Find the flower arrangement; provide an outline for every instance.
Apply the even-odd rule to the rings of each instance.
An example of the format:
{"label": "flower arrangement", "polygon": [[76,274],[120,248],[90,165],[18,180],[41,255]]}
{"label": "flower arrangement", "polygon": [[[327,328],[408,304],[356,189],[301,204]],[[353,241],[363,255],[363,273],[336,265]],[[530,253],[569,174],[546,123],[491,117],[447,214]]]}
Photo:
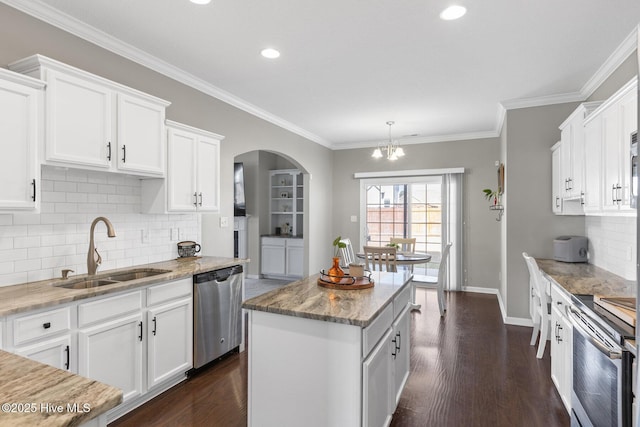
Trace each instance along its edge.
{"label": "flower arrangement", "polygon": [[338,257],[339,255],[339,250],[342,248],[346,248],[346,244],[345,243],[340,240],[342,240],[341,236],[337,236],[333,241],[334,251],[334,257]]}

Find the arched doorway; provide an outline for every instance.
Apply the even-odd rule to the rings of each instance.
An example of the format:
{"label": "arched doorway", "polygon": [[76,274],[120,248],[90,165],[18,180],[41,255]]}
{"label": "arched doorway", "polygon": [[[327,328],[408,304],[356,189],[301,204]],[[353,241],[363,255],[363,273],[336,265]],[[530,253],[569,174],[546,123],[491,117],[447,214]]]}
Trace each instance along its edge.
{"label": "arched doorway", "polygon": [[[308,173],[297,161],[282,153],[263,150],[255,150],[234,156],[234,163],[243,163],[244,181],[244,196],[246,207],[246,217],[234,217],[234,248],[246,248],[246,253],[239,253],[240,256],[244,255],[251,260],[246,269],[247,278],[259,278],[262,274],[261,268],[262,262],[261,237],[275,235],[278,227],[282,233],[283,224],[275,223],[272,214],[271,205],[274,199],[273,190],[270,186],[271,176],[271,171],[278,170],[299,170],[303,179],[304,190],[308,189]],[[303,276],[308,276],[308,241],[304,238],[309,228],[309,197],[306,193],[299,200],[302,210],[302,223],[293,234],[302,239],[301,243],[303,250],[301,259],[296,258],[289,262],[303,263],[300,270]],[[295,279],[295,275],[290,278]]]}

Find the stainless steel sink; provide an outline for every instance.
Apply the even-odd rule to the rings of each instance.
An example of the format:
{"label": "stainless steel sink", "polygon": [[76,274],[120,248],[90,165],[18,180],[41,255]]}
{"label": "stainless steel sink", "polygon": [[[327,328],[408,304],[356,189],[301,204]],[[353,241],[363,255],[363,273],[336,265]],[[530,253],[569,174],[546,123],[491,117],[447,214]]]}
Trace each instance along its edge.
{"label": "stainless steel sink", "polygon": [[150,269],[140,268],[142,269],[134,269],[111,274],[106,274],[99,277],[76,279],[78,280],[70,279],[54,284],[54,286],[72,289],[86,289],[104,286],[150,277],[162,274],[168,273],[172,270]]}
{"label": "stainless steel sink", "polygon": [[137,270],[132,270],[113,274],[109,275],[104,279],[111,280],[119,282],[129,281],[143,278],[155,276],[160,274],[164,274],[170,272],[170,270],[144,269],[135,269]]}

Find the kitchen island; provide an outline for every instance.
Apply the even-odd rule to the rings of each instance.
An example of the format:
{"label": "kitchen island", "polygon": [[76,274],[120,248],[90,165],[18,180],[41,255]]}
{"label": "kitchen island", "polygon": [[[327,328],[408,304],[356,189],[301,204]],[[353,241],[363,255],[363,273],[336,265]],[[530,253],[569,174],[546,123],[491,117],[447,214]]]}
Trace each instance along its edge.
{"label": "kitchen island", "polygon": [[334,290],[321,287],[317,284],[318,274],[244,302],[243,307],[249,311],[248,382],[248,425],[311,426],[377,426],[388,425],[409,373],[409,308],[411,272],[389,273],[373,273],[374,288],[358,290]]}

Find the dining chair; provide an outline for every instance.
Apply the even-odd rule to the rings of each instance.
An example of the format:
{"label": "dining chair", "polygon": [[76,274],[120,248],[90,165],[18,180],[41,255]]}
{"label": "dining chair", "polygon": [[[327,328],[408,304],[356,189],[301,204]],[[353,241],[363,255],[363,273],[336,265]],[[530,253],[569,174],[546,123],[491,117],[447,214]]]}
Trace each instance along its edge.
{"label": "dining chair", "polygon": [[363,249],[365,256],[366,270],[375,271],[377,266],[377,271],[383,271],[396,272],[396,261],[397,249],[393,247],[364,246]]}
{"label": "dining chair", "polygon": [[352,263],[356,263],[356,258],[354,250],[351,242],[349,238],[345,238],[340,240],[340,242],[345,244],[345,248],[340,248],[341,267],[348,267]]}
{"label": "dining chair", "polygon": [[404,252],[411,253],[415,252],[416,238],[403,238],[393,237],[389,239],[391,244],[397,244],[398,252]]}
{"label": "dining chair", "polygon": [[444,312],[446,311],[446,302],[444,293],[444,289],[446,278],[446,274],[448,263],[448,258],[450,250],[452,243],[450,242],[445,245],[443,250],[438,271],[437,288],[437,294],[439,309],[441,317],[444,316]]}
{"label": "dining chair", "polygon": [[533,316],[532,320],[534,325],[530,343],[534,346],[539,332],[540,336],[536,358],[541,359],[543,356],[547,340],[549,339],[550,323],[550,313],[549,308],[550,302],[550,298],[546,290],[547,289],[546,282],[534,258],[523,252],[523,256],[529,271],[530,280],[530,284],[533,294]]}

